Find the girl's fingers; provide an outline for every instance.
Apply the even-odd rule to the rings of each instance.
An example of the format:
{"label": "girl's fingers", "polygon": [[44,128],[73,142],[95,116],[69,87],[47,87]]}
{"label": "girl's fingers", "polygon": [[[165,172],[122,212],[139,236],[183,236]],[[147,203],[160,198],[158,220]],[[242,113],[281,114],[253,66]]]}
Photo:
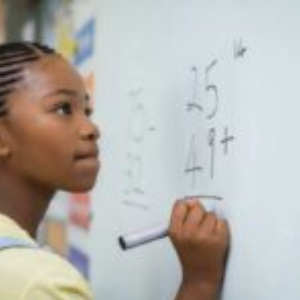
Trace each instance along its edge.
{"label": "girl's fingers", "polygon": [[181,232],[183,226],[189,209],[188,210],[188,205],[183,201],[178,199],[173,207],[173,211],[172,211],[170,223],[169,230],[170,235],[173,236],[178,234],[178,232]]}
{"label": "girl's fingers", "polygon": [[214,233],[215,230],[218,222],[218,220],[215,214],[211,213],[206,213],[204,219],[200,225],[202,234],[203,233],[210,233],[208,234]]}
{"label": "girl's fingers", "polygon": [[190,233],[191,233],[198,229],[199,226],[202,222],[205,217],[206,213],[204,209],[197,200],[195,203],[194,200],[191,204],[191,202],[187,202],[187,203],[189,206],[189,207],[184,225],[184,230],[187,234]]}
{"label": "girl's fingers", "polygon": [[225,238],[225,240],[229,241],[229,228],[228,224],[226,220],[218,219],[216,227],[216,231],[219,236],[220,234],[220,236]]}
{"label": "girl's fingers", "polygon": [[200,202],[196,199],[191,199],[189,200],[177,200],[173,208],[170,223],[169,230],[169,234],[171,238],[176,239],[181,237],[185,238],[189,238],[191,236],[200,236],[205,237],[214,235],[215,237],[219,236],[221,239],[228,240],[228,234],[229,230],[226,221],[220,219],[213,213],[207,212]]}

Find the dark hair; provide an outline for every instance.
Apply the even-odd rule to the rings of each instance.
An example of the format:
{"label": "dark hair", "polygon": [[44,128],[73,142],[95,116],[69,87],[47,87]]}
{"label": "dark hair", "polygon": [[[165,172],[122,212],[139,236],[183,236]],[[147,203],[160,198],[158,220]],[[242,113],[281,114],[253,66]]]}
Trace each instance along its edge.
{"label": "dark hair", "polygon": [[44,55],[48,55],[57,54],[54,50],[45,45],[39,43],[33,42],[11,42],[0,45],[0,117],[7,115],[8,111],[6,105],[7,96],[14,91],[16,83],[20,81],[23,77],[22,72],[26,64],[40,59]]}

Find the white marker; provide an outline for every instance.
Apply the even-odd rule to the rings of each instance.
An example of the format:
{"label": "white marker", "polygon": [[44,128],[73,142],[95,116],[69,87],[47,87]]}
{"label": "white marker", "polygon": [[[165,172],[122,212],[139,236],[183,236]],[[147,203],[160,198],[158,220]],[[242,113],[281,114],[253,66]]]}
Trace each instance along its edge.
{"label": "white marker", "polygon": [[127,235],[119,237],[119,242],[122,249],[125,250],[141,245],[151,242],[158,239],[166,237],[168,232],[168,227],[166,224],[162,224],[157,226],[146,229],[131,233]]}
{"label": "white marker", "polygon": [[[164,224],[161,224],[156,226],[149,228],[124,235],[119,237],[119,243],[122,249],[125,250],[133,248],[162,238],[167,237],[168,233],[168,225]],[[222,200],[222,197],[203,195],[198,195],[196,196],[187,196],[183,199],[186,200],[192,198],[196,198],[215,200]],[[204,205],[207,211],[215,211],[215,207],[209,207],[208,205]]]}

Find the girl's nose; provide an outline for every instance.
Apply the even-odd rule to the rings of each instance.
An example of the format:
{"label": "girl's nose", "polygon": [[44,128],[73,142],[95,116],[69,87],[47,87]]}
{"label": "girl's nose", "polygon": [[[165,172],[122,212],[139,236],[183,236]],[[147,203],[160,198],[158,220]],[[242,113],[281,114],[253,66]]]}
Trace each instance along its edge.
{"label": "girl's nose", "polygon": [[82,127],[80,131],[80,135],[81,139],[95,141],[99,139],[100,135],[100,131],[97,125],[93,123],[93,122],[89,120],[85,125],[85,126]]}

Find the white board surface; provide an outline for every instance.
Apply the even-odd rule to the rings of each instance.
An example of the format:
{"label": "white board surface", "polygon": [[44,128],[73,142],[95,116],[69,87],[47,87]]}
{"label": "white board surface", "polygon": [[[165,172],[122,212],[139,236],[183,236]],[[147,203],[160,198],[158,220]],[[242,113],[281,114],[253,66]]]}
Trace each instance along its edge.
{"label": "white board surface", "polygon": [[[300,151],[299,127],[300,123],[300,34],[300,3],[295,0],[260,1],[256,0],[186,0],[129,0],[125,1],[101,0],[98,5],[97,33],[96,116],[102,130],[102,172],[94,192],[94,217],[92,233],[92,282],[97,299],[128,300],[172,300],[180,280],[180,270],[174,250],[167,239],[125,252],[118,247],[117,240],[119,235],[168,220],[174,199],[188,195],[203,195],[211,199],[205,201],[228,219],[231,229],[231,248],[223,291],[222,300],[300,300],[300,191],[299,187]],[[214,196],[223,200],[213,200]]]}

